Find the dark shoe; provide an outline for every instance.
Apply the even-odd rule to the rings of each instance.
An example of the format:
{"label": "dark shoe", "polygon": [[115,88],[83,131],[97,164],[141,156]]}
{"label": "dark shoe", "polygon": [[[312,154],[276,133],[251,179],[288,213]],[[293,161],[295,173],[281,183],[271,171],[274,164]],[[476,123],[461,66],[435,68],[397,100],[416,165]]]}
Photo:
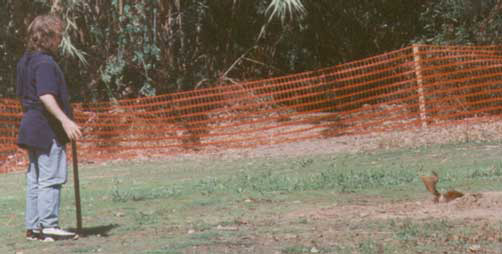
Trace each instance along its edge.
{"label": "dark shoe", "polygon": [[40,233],[40,230],[34,229],[36,230],[31,230],[31,229],[26,231],[26,239],[29,240],[42,240],[42,237]]}

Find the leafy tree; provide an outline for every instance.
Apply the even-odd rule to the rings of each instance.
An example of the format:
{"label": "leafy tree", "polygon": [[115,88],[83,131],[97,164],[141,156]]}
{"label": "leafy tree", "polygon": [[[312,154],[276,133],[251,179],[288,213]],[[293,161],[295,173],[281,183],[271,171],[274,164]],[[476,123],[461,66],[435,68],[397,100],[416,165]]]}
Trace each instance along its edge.
{"label": "leafy tree", "polygon": [[36,13],[41,13],[48,10],[42,2],[38,1],[8,0],[0,0],[0,23],[0,97],[11,97],[14,95],[15,73],[15,66],[17,61],[22,54],[25,34],[25,29],[23,29],[26,25]]}
{"label": "leafy tree", "polygon": [[304,1],[305,9],[308,14],[302,18],[300,27],[291,27],[292,32],[285,34],[284,44],[280,45],[284,48],[278,52],[286,52],[282,61],[291,63],[288,71],[295,71],[320,68],[363,58],[387,51],[397,49],[407,45],[414,36],[422,32],[422,27],[418,20],[420,12],[424,5],[423,1],[417,0],[402,1],[398,0],[368,0],[354,1],[332,0],[318,0],[314,1]]}
{"label": "leafy tree", "polygon": [[0,82],[4,88],[0,90],[0,97],[12,97],[16,62],[23,52],[24,30],[34,16],[51,11],[62,16],[67,24],[63,47],[63,56],[60,60],[76,100],[85,101],[111,100],[197,89],[232,82],[276,76],[327,67],[397,49],[414,42],[462,44],[496,44],[500,42],[502,0],[446,0],[442,1],[422,0],[362,0],[358,1],[326,0],[307,1],[295,0],[122,0],[0,0],[0,25]]}
{"label": "leafy tree", "polygon": [[426,8],[420,17],[420,21],[424,24],[425,30],[422,34],[417,34],[415,41],[434,44],[473,44],[477,45],[498,44],[502,43],[502,15],[502,0],[445,0],[441,1],[430,1],[426,4]]}

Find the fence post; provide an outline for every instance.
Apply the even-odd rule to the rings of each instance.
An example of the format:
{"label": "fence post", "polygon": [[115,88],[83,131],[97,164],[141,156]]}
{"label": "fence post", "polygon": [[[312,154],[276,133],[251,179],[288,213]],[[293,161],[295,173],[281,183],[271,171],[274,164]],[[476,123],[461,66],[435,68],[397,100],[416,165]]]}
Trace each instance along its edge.
{"label": "fence post", "polygon": [[425,128],[427,127],[427,121],[425,101],[422,73],[421,64],[420,65],[421,59],[419,50],[419,46],[415,44],[413,44],[414,65],[416,76],[418,89],[417,90],[419,97],[419,104],[420,118],[422,123],[422,127]]}

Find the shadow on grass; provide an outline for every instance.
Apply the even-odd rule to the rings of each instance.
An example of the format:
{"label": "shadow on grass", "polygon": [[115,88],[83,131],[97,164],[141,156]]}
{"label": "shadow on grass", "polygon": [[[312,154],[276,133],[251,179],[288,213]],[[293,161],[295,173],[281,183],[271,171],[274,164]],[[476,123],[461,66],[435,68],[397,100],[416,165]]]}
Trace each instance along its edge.
{"label": "shadow on grass", "polygon": [[113,229],[119,227],[119,225],[117,224],[111,224],[107,225],[92,227],[84,227],[84,228],[80,230],[75,229],[75,228],[69,230],[73,232],[78,232],[79,236],[82,237],[94,236],[107,237],[109,236],[109,232]]}

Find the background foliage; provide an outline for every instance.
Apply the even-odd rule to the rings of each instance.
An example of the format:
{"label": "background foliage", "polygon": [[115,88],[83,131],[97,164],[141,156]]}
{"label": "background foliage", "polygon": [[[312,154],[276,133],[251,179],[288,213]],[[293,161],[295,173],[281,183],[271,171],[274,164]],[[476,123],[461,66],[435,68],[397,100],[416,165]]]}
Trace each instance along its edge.
{"label": "background foliage", "polygon": [[396,49],[416,42],[440,44],[496,44],[501,42],[502,10],[502,0],[456,0],[434,1],[367,0],[355,1],[329,0],[306,1],[298,0],[260,0],[254,1],[234,0],[22,0],[0,0],[0,86],[0,97],[14,97],[15,64],[24,50],[25,29],[34,16],[52,11],[62,16],[67,24],[60,62],[65,70],[66,76],[75,101],[93,101],[122,99],[196,89],[226,83],[281,75],[326,67]]}

